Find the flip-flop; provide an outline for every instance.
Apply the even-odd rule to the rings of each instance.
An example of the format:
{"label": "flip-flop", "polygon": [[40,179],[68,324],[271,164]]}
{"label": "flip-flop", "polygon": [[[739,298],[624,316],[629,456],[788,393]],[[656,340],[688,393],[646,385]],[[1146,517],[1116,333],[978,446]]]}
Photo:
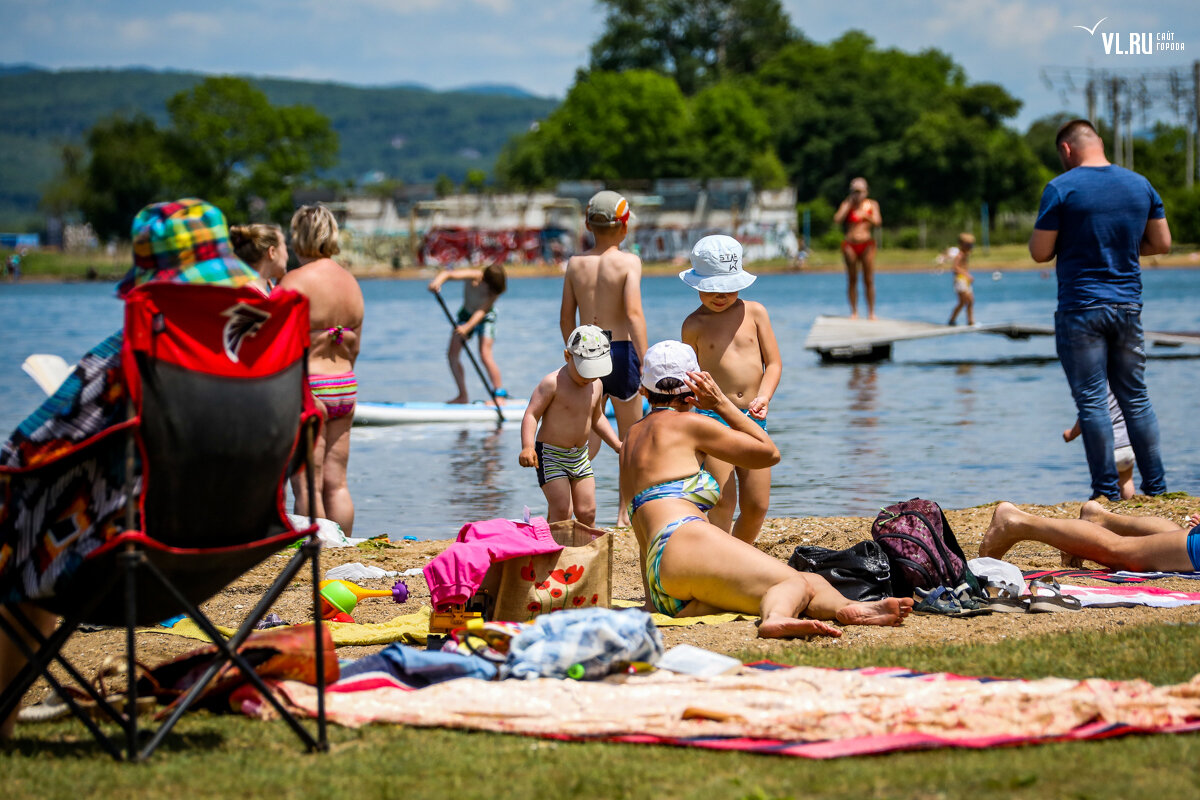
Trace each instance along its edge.
{"label": "flip-flop", "polygon": [[[1028,609],[1028,613],[1036,613],[1066,611],[1079,611],[1083,608],[1081,601],[1076,597],[1062,594],[1061,587],[1053,577],[1038,578],[1030,583],[1031,594]],[[1044,590],[1048,594],[1038,594],[1039,590]]]}

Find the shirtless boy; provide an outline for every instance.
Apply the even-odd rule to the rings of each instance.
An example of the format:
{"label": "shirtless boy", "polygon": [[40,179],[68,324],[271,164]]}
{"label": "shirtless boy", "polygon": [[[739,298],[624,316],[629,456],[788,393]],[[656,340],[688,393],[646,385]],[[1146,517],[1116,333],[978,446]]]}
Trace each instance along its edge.
{"label": "shirtless boy", "polygon": [[[626,199],[616,192],[605,190],[592,197],[587,207],[585,223],[595,238],[595,245],[589,250],[570,258],[565,274],[560,315],[560,328],[565,342],[576,325],[595,325],[611,333],[612,372],[602,380],[604,394],[612,399],[620,437],[641,417],[643,401],[639,393],[641,362],[647,346],[647,335],[640,290],[641,262],[638,256],[619,249],[628,232],[630,208]],[[623,497],[618,513],[618,525],[629,525]],[[594,457],[600,443],[593,437],[589,450]]]}
{"label": "shirtless boy", "polygon": [[588,451],[589,437],[593,431],[619,454],[622,445],[603,414],[603,390],[598,380],[611,373],[610,344],[603,330],[593,325],[582,325],[570,333],[564,353],[566,365],[543,378],[534,390],[523,417],[521,428],[522,450],[518,458],[522,467],[536,467],[539,482],[548,503],[547,520],[551,522],[575,518],[587,525],[594,525],[596,510],[594,477]]}
{"label": "shirtless boy", "polygon": [[[769,403],[780,382],[782,364],[778,346],[766,309],[759,303],[740,299],[737,294],[757,279],[742,269],[742,247],[736,240],[723,234],[701,238],[691,252],[692,269],[680,273],[681,280],[699,291],[701,306],[684,320],[680,339],[694,349],[701,369],[709,373],[735,406],[765,431]],[[769,506],[770,468],[750,469],[732,466],[709,456],[704,465],[722,486],[721,500],[708,514],[709,521],[749,544],[756,541]],[[737,522],[733,521],[735,506],[741,507]]]}

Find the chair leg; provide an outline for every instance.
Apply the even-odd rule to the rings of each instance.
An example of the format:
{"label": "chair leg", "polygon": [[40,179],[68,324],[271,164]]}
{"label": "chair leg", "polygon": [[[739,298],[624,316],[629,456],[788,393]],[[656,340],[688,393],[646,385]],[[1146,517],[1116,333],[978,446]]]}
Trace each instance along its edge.
{"label": "chair leg", "polygon": [[122,554],[119,558],[125,581],[126,647],[127,670],[126,675],[126,687],[125,718],[122,722],[125,734],[127,757],[130,761],[141,760],[137,745],[138,728],[136,655],[134,634],[137,621],[136,577],[138,569],[145,560],[142,553],[131,548]]}
{"label": "chair leg", "polygon": [[226,663],[231,663],[238,667],[246,679],[253,684],[310,751],[322,749],[312,736],[282,704],[261,678],[238,651],[258,621],[300,570],[308,556],[302,552],[294,556],[236,633],[227,640],[204,614],[169,581],[150,560],[143,564],[186,610],[195,623],[206,633],[220,652],[214,655],[213,660],[184,696],[175,702],[175,707],[142,750],[141,758],[148,757]]}
{"label": "chair leg", "polygon": [[84,712],[72,696],[49,670],[50,661],[57,661],[74,681],[88,693],[101,709],[116,721],[120,721],[117,713],[60,653],[61,648],[93,605],[64,620],[49,638],[43,636],[31,620],[15,606],[7,607],[8,612],[38,646],[35,653],[11,622],[0,613],[0,628],[14,643],[27,663],[0,696],[0,719],[7,717],[14,709],[39,675],[44,676],[54,692],[63,700],[74,715],[81,720],[93,737],[117,762],[123,759],[122,753],[89,715]]}
{"label": "chair leg", "polygon": [[321,601],[319,593],[320,573],[319,559],[320,542],[314,535],[302,547],[302,551],[312,562],[312,591],[317,680],[317,693],[318,703],[317,726],[318,730],[317,743],[319,751],[329,751],[326,722],[325,693],[327,684],[325,670],[323,628],[324,620],[321,614]]}

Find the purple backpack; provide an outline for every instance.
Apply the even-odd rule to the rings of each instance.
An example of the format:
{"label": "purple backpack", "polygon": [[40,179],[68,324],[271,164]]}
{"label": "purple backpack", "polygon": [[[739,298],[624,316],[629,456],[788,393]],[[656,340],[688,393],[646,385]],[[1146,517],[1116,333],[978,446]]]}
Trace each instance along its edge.
{"label": "purple backpack", "polygon": [[892,566],[893,594],[897,596],[910,596],[916,588],[928,590],[941,585],[953,590],[965,582],[975,594],[979,593],[979,585],[966,566],[966,559],[941,508],[936,502],[916,498],[883,508],[872,525],[872,537],[882,547]]}

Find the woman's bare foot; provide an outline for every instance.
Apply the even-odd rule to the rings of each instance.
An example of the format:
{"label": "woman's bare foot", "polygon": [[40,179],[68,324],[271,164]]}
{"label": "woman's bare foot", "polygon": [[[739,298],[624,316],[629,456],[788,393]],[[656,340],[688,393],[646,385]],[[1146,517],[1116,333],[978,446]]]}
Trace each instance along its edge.
{"label": "woman's bare foot", "polygon": [[838,610],[835,615],[836,619],[843,624],[873,625],[880,626],[899,626],[911,612],[914,604],[913,598],[899,598],[889,597],[878,601],[851,603]]}
{"label": "woman's bare foot", "polygon": [[1002,502],[997,505],[988,528],[983,537],[979,551],[980,557],[989,557],[1002,559],[1015,542],[1009,529],[1015,516],[1022,513],[1016,506],[1007,502]]}
{"label": "woman's bare foot", "polygon": [[839,637],[843,634],[839,629],[825,622],[814,620],[783,617],[765,619],[758,627],[758,637],[763,638],[792,638],[819,635],[835,637]]}
{"label": "woman's bare foot", "polygon": [[459,395],[445,402],[448,404],[467,404],[469,400],[468,396],[464,395]]}
{"label": "woman's bare foot", "polygon": [[1095,500],[1087,500],[1081,507],[1079,518],[1103,526],[1103,520],[1109,513],[1105,507]]}
{"label": "woman's bare foot", "polygon": [[1082,557],[1068,553],[1064,551],[1060,551],[1060,564],[1063,568],[1072,569],[1082,569],[1084,560]]}

